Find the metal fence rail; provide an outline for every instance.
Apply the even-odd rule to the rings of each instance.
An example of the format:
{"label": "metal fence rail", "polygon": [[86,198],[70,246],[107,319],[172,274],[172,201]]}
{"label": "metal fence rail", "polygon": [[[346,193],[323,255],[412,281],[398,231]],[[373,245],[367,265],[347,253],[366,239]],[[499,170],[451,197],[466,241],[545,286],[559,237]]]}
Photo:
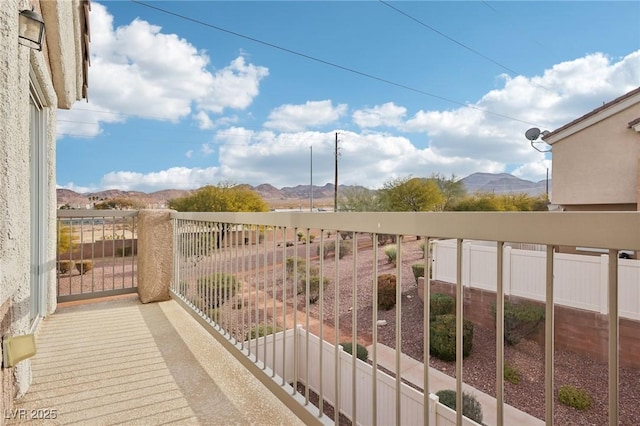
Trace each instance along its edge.
{"label": "metal fence rail", "polygon": [[[430,334],[429,330],[430,304],[424,303],[419,329],[408,322],[403,306],[417,286],[414,265],[422,265],[426,277],[430,275],[429,242],[436,238],[450,238],[457,242],[455,390],[457,407],[462,407],[464,290],[462,283],[463,240],[480,240],[493,242],[501,254],[505,242],[546,245],[545,326],[544,363],[545,369],[545,422],[552,426],[554,419],[554,298],[553,256],[556,246],[592,247],[609,250],[609,424],[618,425],[618,337],[617,270],[619,250],[640,250],[640,213],[564,213],[176,213],[172,215],[174,235],[174,277],[172,291],[176,298],[195,311],[221,341],[258,376],[276,393],[288,393],[300,409],[324,423],[340,422],[329,418],[323,410],[330,404],[334,413],[343,413],[354,423],[377,424],[391,409],[395,424],[405,424],[408,410],[403,407],[401,362],[402,350],[396,350],[394,367],[390,373],[395,381],[394,395],[381,398],[382,390],[377,387],[378,361],[377,345],[373,345],[369,357],[372,373],[370,385],[363,384],[357,369],[357,345],[384,341],[398,349],[403,348],[404,328],[423,340],[423,353],[416,355],[429,366]],[[497,425],[513,424],[505,414],[504,391],[504,315],[503,254],[496,258],[496,342],[495,406],[483,408],[492,411]],[[410,423],[430,424],[430,392],[422,392],[422,406]],[[350,371],[346,372],[336,367],[343,356],[341,345],[352,344]],[[271,334],[296,330],[301,326],[305,330],[301,335],[296,331],[291,338],[262,338]],[[380,278],[383,274],[396,283],[390,292],[380,290]],[[312,336],[333,345],[329,352],[311,344]],[[383,333],[377,323],[382,316],[392,325]],[[429,389],[429,371],[426,367],[420,389]],[[455,423],[463,425],[462,410],[457,410]],[[391,306],[390,312],[380,308],[386,304]]]}
{"label": "metal fence rail", "polygon": [[137,292],[136,260],[137,250],[137,211],[73,210],[57,210],[57,254],[56,258],[57,278],[57,301],[61,302]]}

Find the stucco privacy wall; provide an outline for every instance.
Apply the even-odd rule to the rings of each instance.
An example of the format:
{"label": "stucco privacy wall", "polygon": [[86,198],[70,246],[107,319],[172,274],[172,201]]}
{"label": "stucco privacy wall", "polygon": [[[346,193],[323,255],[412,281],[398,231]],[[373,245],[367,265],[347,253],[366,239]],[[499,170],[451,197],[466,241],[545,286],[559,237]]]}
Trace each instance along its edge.
{"label": "stucco privacy wall", "polygon": [[170,287],[173,274],[173,234],[171,220],[171,210],[141,210],[138,214],[138,293],[142,303],[156,302],[170,299]]}

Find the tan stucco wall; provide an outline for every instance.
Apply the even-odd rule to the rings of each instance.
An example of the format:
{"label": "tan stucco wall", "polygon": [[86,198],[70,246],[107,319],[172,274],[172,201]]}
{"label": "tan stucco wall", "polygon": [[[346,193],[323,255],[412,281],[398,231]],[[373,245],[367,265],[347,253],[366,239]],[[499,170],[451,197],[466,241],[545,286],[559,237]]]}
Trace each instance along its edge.
{"label": "tan stucco wall", "polygon": [[56,31],[45,31],[47,52],[50,57],[62,58],[62,61],[51,61],[50,68],[58,100],[57,107],[69,110],[75,101],[81,99],[82,77],[82,64],[81,57],[76,53],[81,50],[80,42],[81,38],[79,22],[79,12],[81,5],[79,0],[54,1],[42,0],[39,3],[45,23],[45,28],[56,28]]}
{"label": "tan stucco wall", "polygon": [[[48,204],[45,215],[48,227],[44,243],[46,276],[48,295],[46,307],[46,315],[55,311],[55,260],[56,234],[55,230],[56,204],[55,152],[56,128],[55,123],[58,100],[52,80],[49,63],[59,61],[59,57],[45,50],[40,52],[18,44],[18,14],[20,10],[31,8],[31,2],[24,0],[2,0],[0,4],[0,61],[4,66],[0,67],[0,169],[0,252],[0,305],[3,311],[0,334],[24,334],[31,331],[30,310],[30,269],[31,265],[30,226],[31,187],[30,176],[31,163],[29,93],[30,69],[35,84],[40,90],[40,96],[44,105],[43,114],[48,122],[43,139],[46,146],[47,158],[45,169],[47,185],[43,192]],[[12,369],[0,369],[0,382],[2,386],[2,413],[10,402],[26,392],[31,380],[30,360],[25,360]],[[74,28],[72,14],[65,14],[58,24],[62,28]],[[71,62],[68,66],[75,67],[77,58],[65,54],[65,62]],[[47,26],[46,34],[55,33],[59,30],[55,25]],[[35,1],[36,11],[40,10],[38,1]]]}
{"label": "tan stucco wall", "polygon": [[640,133],[628,128],[628,123],[640,115],[640,103],[620,112],[553,144],[552,195],[551,203],[563,205],[584,205],[597,204],[601,205],[636,204],[638,200],[638,167],[640,155]]}
{"label": "tan stucco wall", "polygon": [[138,261],[137,265],[138,283],[138,294],[142,303],[156,302],[170,299],[170,287],[173,274],[173,234],[171,220],[171,210],[140,210],[138,216]]}

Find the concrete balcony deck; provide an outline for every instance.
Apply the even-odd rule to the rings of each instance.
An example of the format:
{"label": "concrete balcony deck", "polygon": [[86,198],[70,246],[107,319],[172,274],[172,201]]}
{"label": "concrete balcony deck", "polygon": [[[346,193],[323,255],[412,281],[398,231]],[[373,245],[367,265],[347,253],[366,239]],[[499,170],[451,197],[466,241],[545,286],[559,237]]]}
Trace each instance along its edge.
{"label": "concrete balcony deck", "polygon": [[52,424],[181,424],[227,425],[232,424],[268,424],[295,425],[304,424],[285,405],[243,366],[174,301],[142,305],[134,295],[104,301],[62,306],[42,324],[37,341],[37,355],[32,359],[33,381],[29,392],[15,404],[9,424],[26,424],[33,414],[46,414],[45,410],[55,410],[55,419],[46,422]]}

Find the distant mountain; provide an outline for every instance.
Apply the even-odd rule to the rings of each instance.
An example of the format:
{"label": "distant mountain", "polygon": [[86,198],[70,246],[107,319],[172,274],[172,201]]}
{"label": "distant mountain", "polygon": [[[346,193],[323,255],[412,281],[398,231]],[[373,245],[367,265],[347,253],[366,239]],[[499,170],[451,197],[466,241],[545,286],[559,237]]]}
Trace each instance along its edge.
{"label": "distant mountain", "polygon": [[545,194],[546,190],[546,181],[533,182],[528,180],[524,180],[507,173],[494,174],[488,173],[475,173],[466,177],[461,180],[465,187],[468,193],[485,192],[492,192],[497,194],[516,193],[525,193],[534,196]]}
{"label": "distant mountain", "polygon": [[[161,208],[166,206],[169,200],[188,195],[195,190],[189,190],[167,189],[150,193],[135,191],[125,191],[113,189],[102,191],[82,194],[66,189],[57,189],[58,206],[68,205],[72,208],[89,208],[93,203],[116,198],[130,198],[150,208]],[[509,174],[475,173],[461,179],[468,193],[483,192],[493,192],[498,194],[509,193],[525,193],[536,196],[545,193],[545,181],[535,182],[521,179]],[[278,189],[267,183],[256,186],[245,185],[255,191],[272,207],[279,207],[283,206],[296,207],[302,204],[311,198],[310,185],[300,185]],[[334,186],[331,182],[321,186],[313,185],[313,196],[315,203],[319,208],[322,203],[333,206]],[[359,186],[352,186],[340,185],[338,189],[356,188]]]}

